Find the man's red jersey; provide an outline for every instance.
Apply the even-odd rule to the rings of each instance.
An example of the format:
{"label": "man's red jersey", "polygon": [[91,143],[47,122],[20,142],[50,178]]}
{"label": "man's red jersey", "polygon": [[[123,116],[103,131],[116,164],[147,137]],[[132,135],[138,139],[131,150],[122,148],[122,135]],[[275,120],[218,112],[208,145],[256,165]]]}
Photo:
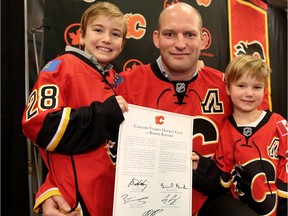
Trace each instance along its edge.
{"label": "man's red jersey", "polygon": [[[152,64],[139,66],[127,72],[119,73],[123,80],[116,90],[118,95],[122,95],[128,103],[151,108],[188,115],[195,117],[193,132],[193,150],[204,156],[213,156],[216,150],[216,145],[219,140],[219,130],[223,120],[230,112],[231,107],[230,102],[225,90],[225,85],[223,81],[223,73],[208,67],[203,68],[198,74],[188,81],[170,81],[162,74],[156,62]],[[205,195],[194,189],[193,190],[193,214],[196,214],[207,198]]]}
{"label": "man's red jersey", "polygon": [[50,62],[42,69],[35,85],[30,95],[29,100],[24,112],[22,122],[24,134],[33,142],[37,144],[49,172],[46,181],[37,193],[35,208],[46,199],[54,195],[62,194],[71,207],[76,207],[80,202],[82,210],[87,208],[91,215],[95,216],[112,215],[115,172],[116,144],[110,140],[118,136],[119,125],[125,119],[114,95],[114,82],[116,73],[112,70],[104,72],[98,69],[95,64],[87,58],[76,52],[67,52]]}
{"label": "man's red jersey", "polygon": [[287,121],[280,115],[268,111],[264,117],[256,127],[246,126],[237,126],[237,125],[232,115],[224,121],[220,134],[220,139],[215,156],[215,159],[219,168],[223,172],[221,175],[221,184],[228,189],[231,185],[231,192],[237,199],[242,194],[236,190],[236,182],[232,183],[232,174],[236,165],[240,167],[245,174],[245,180],[249,181],[251,196],[254,201],[249,201],[248,205],[260,215],[276,215],[277,207],[283,205],[287,212],[288,184],[288,127]]}

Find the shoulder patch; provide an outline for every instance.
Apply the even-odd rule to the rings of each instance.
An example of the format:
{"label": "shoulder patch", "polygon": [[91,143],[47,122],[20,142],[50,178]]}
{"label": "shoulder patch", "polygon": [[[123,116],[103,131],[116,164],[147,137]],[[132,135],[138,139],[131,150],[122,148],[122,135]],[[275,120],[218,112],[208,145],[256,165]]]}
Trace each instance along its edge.
{"label": "shoulder patch", "polygon": [[284,136],[288,134],[288,122],[286,120],[282,120],[282,121],[277,122],[277,126],[283,137]]}
{"label": "shoulder patch", "polygon": [[117,73],[114,79],[114,84],[116,88],[121,82],[123,82],[124,79],[121,77],[119,73]]}
{"label": "shoulder patch", "polygon": [[54,72],[57,68],[61,61],[62,60],[53,60],[51,61],[50,61],[45,65],[41,71],[52,72]]}

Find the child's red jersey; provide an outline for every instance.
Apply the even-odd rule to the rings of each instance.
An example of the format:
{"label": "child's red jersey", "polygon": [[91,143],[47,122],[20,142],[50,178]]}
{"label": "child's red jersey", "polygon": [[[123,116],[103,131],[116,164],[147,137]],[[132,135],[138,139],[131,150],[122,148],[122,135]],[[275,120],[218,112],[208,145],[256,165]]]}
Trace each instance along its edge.
{"label": "child's red jersey", "polygon": [[288,130],[287,121],[281,116],[275,113],[267,112],[264,118],[260,121],[256,127],[245,126],[241,127],[237,125],[232,115],[224,121],[220,134],[220,141],[215,156],[216,161],[218,166],[223,173],[221,182],[224,187],[229,187],[231,184],[231,191],[237,199],[239,195],[235,187],[237,182],[234,184],[231,183],[232,173],[235,166],[241,167],[246,176],[245,180],[250,181],[251,187],[251,196],[255,199],[247,204],[260,215],[276,215],[277,208],[279,200],[285,207],[287,212],[288,184],[288,148],[287,144],[288,136]]}
{"label": "child's red jersey", "polygon": [[115,172],[116,146],[114,142],[108,140],[117,137],[120,123],[125,119],[114,95],[114,82],[116,74],[113,70],[102,72],[88,59],[75,52],[70,52],[62,55],[48,63],[41,71],[31,94],[22,119],[23,131],[26,136],[38,145],[42,156],[49,170],[46,183],[40,188],[36,197],[36,207],[51,195],[62,194],[72,208],[81,203],[82,208],[86,207],[92,216],[112,215]]}

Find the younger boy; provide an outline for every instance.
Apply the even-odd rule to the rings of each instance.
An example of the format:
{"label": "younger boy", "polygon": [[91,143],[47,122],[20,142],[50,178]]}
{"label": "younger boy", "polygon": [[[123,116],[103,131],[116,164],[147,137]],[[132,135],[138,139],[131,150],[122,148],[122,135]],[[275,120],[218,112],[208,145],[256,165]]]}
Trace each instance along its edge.
{"label": "younger boy", "polygon": [[283,117],[278,114],[267,111],[261,110],[257,108],[261,103],[264,95],[264,90],[267,84],[270,70],[266,63],[255,57],[247,55],[243,55],[233,59],[228,66],[225,72],[226,92],[231,98],[233,105],[233,113],[225,120],[220,133],[220,139],[215,156],[216,163],[221,171],[221,184],[226,188],[231,187],[232,194],[250,207],[260,215],[287,215],[287,201],[288,193],[287,188],[288,164],[287,151],[288,129],[287,122]]}

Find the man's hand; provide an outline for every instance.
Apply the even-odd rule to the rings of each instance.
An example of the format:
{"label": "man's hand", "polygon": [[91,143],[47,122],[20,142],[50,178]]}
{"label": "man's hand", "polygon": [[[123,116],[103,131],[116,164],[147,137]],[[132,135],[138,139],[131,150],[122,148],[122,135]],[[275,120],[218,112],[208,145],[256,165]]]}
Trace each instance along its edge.
{"label": "man's hand", "polygon": [[247,174],[242,168],[243,167],[236,166],[235,165],[234,170],[232,173],[232,179],[233,183],[236,183],[236,191],[237,189],[239,199],[246,204],[250,205],[255,202],[254,201],[251,194],[251,180]]}
{"label": "man's hand", "polygon": [[192,152],[192,157],[191,155],[192,162],[192,166],[193,170],[196,170],[198,167],[199,162],[200,158],[198,154],[196,152]]}
{"label": "man's hand", "polygon": [[42,206],[43,216],[79,216],[79,213],[75,211],[69,212],[71,211],[71,207],[70,206],[62,196],[56,196],[56,195],[49,198],[42,203]]}

